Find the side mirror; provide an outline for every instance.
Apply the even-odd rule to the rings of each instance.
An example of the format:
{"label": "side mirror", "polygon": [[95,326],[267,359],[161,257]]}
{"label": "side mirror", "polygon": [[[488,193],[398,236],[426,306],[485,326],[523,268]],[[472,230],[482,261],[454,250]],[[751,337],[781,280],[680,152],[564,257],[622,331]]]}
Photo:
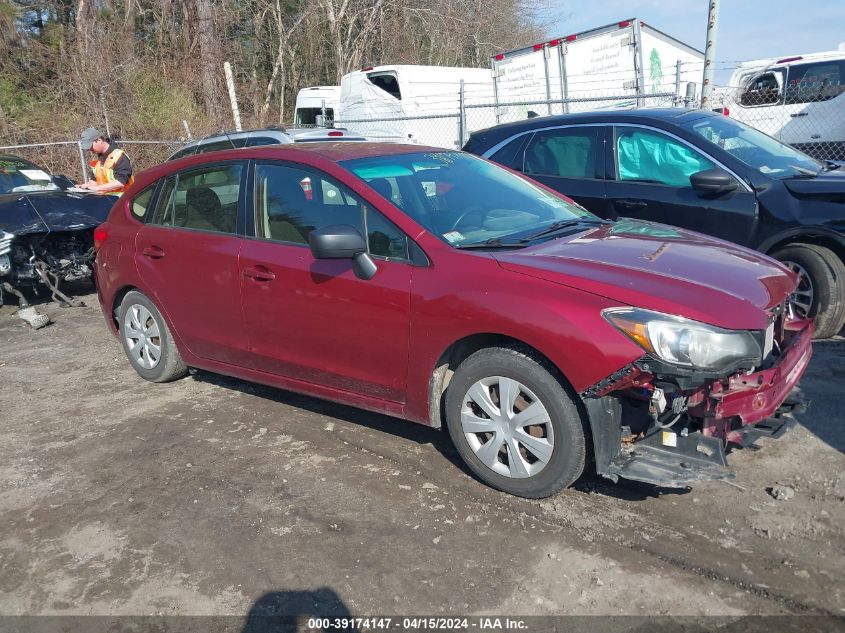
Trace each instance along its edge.
{"label": "side mirror", "polygon": [[367,280],[372,278],[377,272],[377,267],[367,252],[367,245],[362,235],[353,227],[349,225],[335,225],[311,231],[308,236],[310,248],[315,259],[353,259],[353,271],[357,277]]}
{"label": "side mirror", "polygon": [[734,191],[738,188],[738,184],[734,177],[722,169],[714,168],[696,173],[690,176],[690,181],[693,189],[703,196],[719,196]]}
{"label": "side mirror", "polygon": [[314,230],[309,233],[309,243],[313,256],[317,259],[352,259],[357,253],[366,252],[367,248],[363,237],[352,225],[334,225]]}

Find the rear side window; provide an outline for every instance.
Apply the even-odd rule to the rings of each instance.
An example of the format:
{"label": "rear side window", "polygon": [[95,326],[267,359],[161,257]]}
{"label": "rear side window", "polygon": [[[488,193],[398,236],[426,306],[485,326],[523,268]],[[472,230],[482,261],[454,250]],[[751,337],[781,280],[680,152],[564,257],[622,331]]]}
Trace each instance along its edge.
{"label": "rear side window", "polygon": [[245,147],[248,139],[244,137],[239,138],[233,138],[200,145],[196,148],[198,153],[205,153],[233,149],[237,149]]}
{"label": "rear side window", "polygon": [[265,136],[259,136],[250,138],[247,145],[251,147],[258,146],[262,146],[278,144],[281,142],[279,139],[271,137]]}
{"label": "rear side window", "polygon": [[377,87],[383,90],[395,98],[401,101],[402,97],[397,77],[394,74],[388,73],[382,74],[372,74],[367,76],[370,82]]}
{"label": "rear side window", "polygon": [[525,154],[525,174],[571,178],[595,178],[595,167],[599,143],[599,127],[585,127],[583,128],[563,128],[555,130],[545,130],[536,133],[527,148]]}
{"label": "rear side window", "polygon": [[791,104],[825,101],[833,98],[845,92],[845,60],[834,60],[836,61],[821,62],[812,64],[796,65],[789,68],[786,92],[786,103]]}
{"label": "rear side window", "polygon": [[663,134],[644,129],[619,127],[617,131],[616,150],[617,178],[622,181],[635,181],[680,187],[691,187],[690,176],[701,171],[714,168],[715,164],[693,149],[681,142]]}
{"label": "rear side window", "polygon": [[232,234],[236,232],[239,197],[240,192],[242,168],[240,163],[199,169],[180,173],[170,177],[164,183],[152,220],[153,224]]}
{"label": "rear side window", "polygon": [[146,215],[150,203],[157,184],[156,182],[143,190],[133,198],[130,207],[133,216],[142,221]]}
{"label": "rear side window", "polygon": [[169,160],[175,160],[189,155],[193,155],[196,151],[196,147],[197,146],[193,145],[182,149],[178,151],[171,156]]}
{"label": "rear side window", "polygon": [[756,78],[750,82],[741,96],[740,101],[741,105],[748,107],[778,104],[781,100],[781,92],[779,78],[782,79],[782,73],[767,73]]}

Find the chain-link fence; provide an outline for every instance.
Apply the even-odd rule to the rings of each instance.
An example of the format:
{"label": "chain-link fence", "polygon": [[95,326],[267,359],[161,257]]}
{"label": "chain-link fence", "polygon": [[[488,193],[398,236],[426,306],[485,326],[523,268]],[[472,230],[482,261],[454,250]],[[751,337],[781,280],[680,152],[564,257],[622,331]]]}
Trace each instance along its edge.
{"label": "chain-link fence", "polygon": [[374,141],[408,142],[447,148],[461,148],[472,132],[504,123],[521,120],[529,117],[605,109],[629,109],[639,107],[667,107],[693,105],[690,101],[679,97],[676,93],[667,92],[652,94],[612,94],[573,99],[537,100],[496,103],[459,103],[453,112],[423,113],[418,115],[359,119],[339,119],[334,121],[335,126],[347,128],[361,134]]}
{"label": "chain-link fence", "polygon": [[[78,140],[51,142],[0,146],[0,153],[19,156],[57,175],[62,174],[81,183],[92,177],[87,166],[92,157],[90,153],[82,150]],[[124,149],[132,162],[133,171],[137,172],[165,161],[184,142],[177,140],[144,140],[140,141],[130,140],[126,141],[118,141],[118,145]]]}
{"label": "chain-link fence", "polygon": [[728,116],[751,126],[818,159],[825,160],[845,160],[845,83],[839,79],[811,77],[805,80],[783,83],[775,73],[769,71],[743,85],[718,87],[714,92],[713,106]]}

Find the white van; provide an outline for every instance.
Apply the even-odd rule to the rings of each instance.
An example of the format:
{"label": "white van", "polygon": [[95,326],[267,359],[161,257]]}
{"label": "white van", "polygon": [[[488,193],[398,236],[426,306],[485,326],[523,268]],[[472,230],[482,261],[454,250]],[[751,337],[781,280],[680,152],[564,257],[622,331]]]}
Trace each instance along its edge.
{"label": "white van", "polygon": [[[298,92],[296,102],[294,120],[296,126],[327,124],[336,118],[340,97],[340,86],[316,86],[302,89]],[[317,117],[325,117],[324,122]]]}
{"label": "white van", "polygon": [[757,60],[740,64],[731,77],[729,90],[721,96],[723,112],[819,159],[845,160],[845,50],[779,58]]}
{"label": "white van", "polygon": [[418,143],[447,148],[462,147],[461,126],[465,137],[472,128],[471,115],[467,115],[468,121],[460,121],[458,116],[461,86],[463,80],[465,104],[491,104],[495,98],[491,69],[411,65],[385,65],[363,69],[344,75],[341,80],[339,124],[352,127],[372,140]]}

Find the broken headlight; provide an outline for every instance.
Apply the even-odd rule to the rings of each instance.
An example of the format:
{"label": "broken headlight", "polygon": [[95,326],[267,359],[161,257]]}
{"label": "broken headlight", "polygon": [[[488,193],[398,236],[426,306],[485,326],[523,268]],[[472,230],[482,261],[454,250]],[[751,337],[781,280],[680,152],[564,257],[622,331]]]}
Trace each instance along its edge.
{"label": "broken headlight", "polygon": [[676,316],[635,308],[613,308],[602,311],[603,316],[613,325],[645,350],[664,362],[687,368],[714,371],[732,368],[745,362],[757,366],[761,361],[761,351],[759,343],[751,332],[742,330],[729,330]]}

